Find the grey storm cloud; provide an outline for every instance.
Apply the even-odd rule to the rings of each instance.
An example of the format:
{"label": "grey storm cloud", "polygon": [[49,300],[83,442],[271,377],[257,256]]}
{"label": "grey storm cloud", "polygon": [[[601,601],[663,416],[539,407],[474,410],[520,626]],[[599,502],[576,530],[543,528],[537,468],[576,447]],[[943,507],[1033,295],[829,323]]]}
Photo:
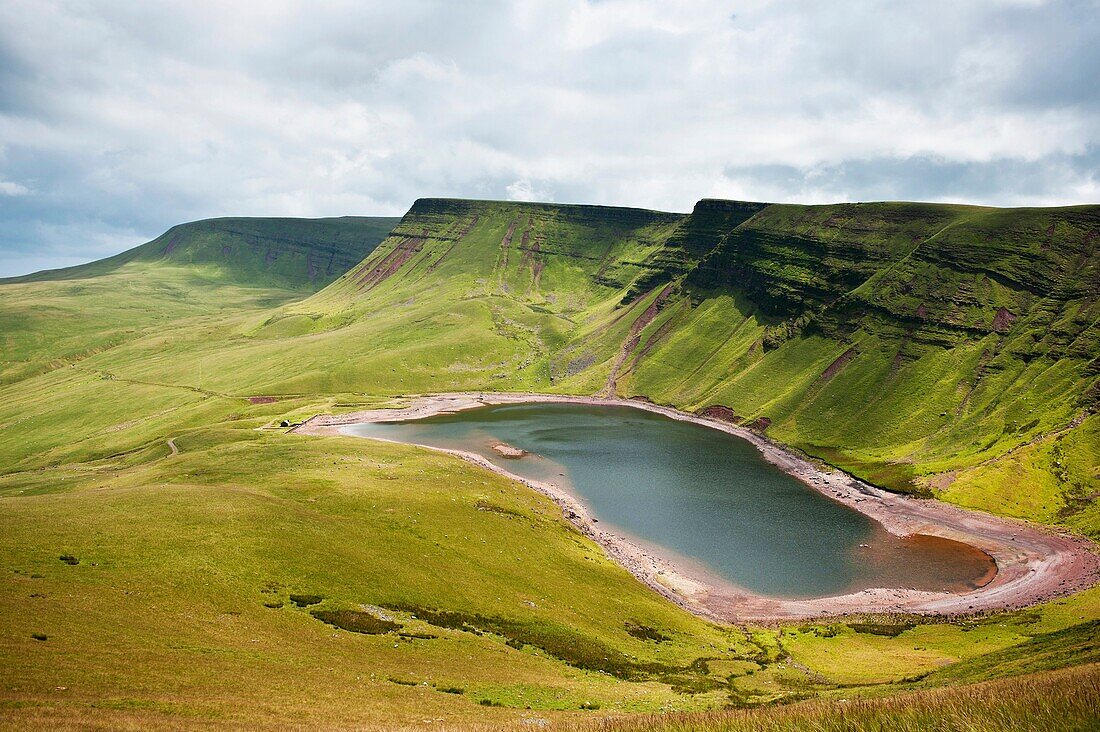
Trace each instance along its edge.
{"label": "grey storm cloud", "polygon": [[812,202],[881,199],[951,200],[996,205],[1035,205],[1100,201],[1100,2],[1019,0],[823,3],[806,0],[575,0],[336,2],[0,0],[0,276],[95,259],[147,240],[179,221],[221,215],[401,214],[416,197],[436,195],[574,201],[686,210],[701,196]]}

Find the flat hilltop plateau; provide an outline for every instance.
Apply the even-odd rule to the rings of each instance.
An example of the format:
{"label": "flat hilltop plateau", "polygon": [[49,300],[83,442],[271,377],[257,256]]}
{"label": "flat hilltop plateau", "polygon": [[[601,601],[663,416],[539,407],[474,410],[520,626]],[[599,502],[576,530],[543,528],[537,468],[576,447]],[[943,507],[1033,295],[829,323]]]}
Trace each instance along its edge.
{"label": "flat hilltop plateau", "polygon": [[840,616],[728,621],[691,612],[632,575],[615,554],[570,521],[552,496],[455,456],[404,445],[293,431],[296,426],[452,393],[533,394],[642,403],[723,425],[796,456],[824,474],[865,484],[888,499],[976,512],[1095,551],[1100,532],[1100,206],[1018,209],[898,202],[804,205],[702,200],[688,214],[596,206],[425,198],[400,218],[220,219],[182,224],[140,247],[100,262],[0,281],[0,723],[13,728],[434,728],[789,729],[855,710],[852,729],[934,718],[960,729],[1008,729],[1008,718],[1045,728],[1086,729],[1095,722],[1096,663],[1100,663],[1100,591],[1088,581],[1009,608],[941,615],[855,606]]}

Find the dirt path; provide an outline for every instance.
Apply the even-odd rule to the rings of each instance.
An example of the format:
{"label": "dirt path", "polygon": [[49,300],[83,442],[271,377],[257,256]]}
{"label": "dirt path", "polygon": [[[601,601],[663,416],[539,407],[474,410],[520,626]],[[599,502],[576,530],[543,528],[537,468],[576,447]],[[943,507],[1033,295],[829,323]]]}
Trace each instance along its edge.
{"label": "dirt path", "polygon": [[948,615],[1017,608],[1080,591],[1100,582],[1100,557],[1092,541],[1053,529],[960,508],[937,500],[917,499],[880,490],[839,471],[825,469],[747,429],[641,401],[605,398],[531,394],[461,393],[417,398],[404,408],[371,410],[340,415],[317,415],[293,431],[303,435],[342,435],[344,426],[361,422],[410,420],[492,404],[542,402],[630,406],[727,432],[753,443],[766,459],[821,493],[872,518],[896,536],[933,535],[967,543],[988,553],[997,562],[997,575],[984,587],[963,594],[880,588],[832,597],[803,600],[784,600],[757,594],[706,573],[662,549],[597,527],[582,502],[565,487],[522,478],[476,454],[454,450],[442,450],[516,480],[553,498],[562,508],[565,516],[616,560],[653,589],[695,613],[721,621],[767,620],[878,612],[901,612]]}
{"label": "dirt path", "polygon": [[167,457],[172,457],[178,455],[179,451],[175,443],[174,438],[169,438],[166,442],[171,451],[170,455]]}

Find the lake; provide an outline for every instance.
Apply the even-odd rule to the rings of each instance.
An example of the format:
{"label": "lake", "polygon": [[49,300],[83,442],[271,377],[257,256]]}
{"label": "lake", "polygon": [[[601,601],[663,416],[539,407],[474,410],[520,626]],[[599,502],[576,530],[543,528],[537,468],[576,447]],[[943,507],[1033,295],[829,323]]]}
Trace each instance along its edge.
{"label": "lake", "polygon": [[[928,536],[896,538],[866,516],[824,496],[766,461],[752,444],[727,433],[630,407],[545,403],[490,406],[408,422],[357,424],[347,428],[351,434],[474,452],[517,475],[568,487],[603,526],[688,558],[719,577],[755,593],[788,599],[832,596],[874,587],[959,591],[973,589],[988,581],[995,566],[987,554],[960,542]],[[499,441],[530,453],[522,458],[504,458],[491,448]]]}

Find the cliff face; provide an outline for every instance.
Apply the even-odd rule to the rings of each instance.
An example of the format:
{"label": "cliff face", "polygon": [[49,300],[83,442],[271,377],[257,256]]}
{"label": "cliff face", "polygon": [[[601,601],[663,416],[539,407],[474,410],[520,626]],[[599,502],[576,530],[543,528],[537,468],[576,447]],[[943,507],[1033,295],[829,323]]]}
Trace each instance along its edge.
{"label": "cliff face", "polygon": [[677,227],[665,240],[661,248],[650,256],[646,263],[650,269],[645,275],[634,282],[628,294],[629,300],[665,282],[677,279],[696,269],[700,261],[711,256],[725,239],[742,224],[766,208],[768,204],[747,202],[704,199],[696,204],[691,214],[683,218]]}
{"label": "cliff face", "polygon": [[828,304],[863,284],[873,275],[909,254],[918,244],[957,218],[958,213],[946,207],[914,204],[855,204],[832,206],[771,206],[743,225],[733,228],[688,278],[688,285],[702,289],[736,289],[750,295],[768,315],[779,318],[795,318]]}
{"label": "cliff face", "polygon": [[392,287],[399,289],[414,282],[454,282],[484,278],[496,293],[544,304],[548,300],[568,300],[573,310],[612,290],[622,290],[652,272],[662,279],[667,275],[660,262],[650,261],[652,255],[659,251],[668,234],[683,221],[685,215],[637,209],[596,206],[441,199],[419,199],[378,249],[322,297],[354,303],[368,286],[393,278]]}

